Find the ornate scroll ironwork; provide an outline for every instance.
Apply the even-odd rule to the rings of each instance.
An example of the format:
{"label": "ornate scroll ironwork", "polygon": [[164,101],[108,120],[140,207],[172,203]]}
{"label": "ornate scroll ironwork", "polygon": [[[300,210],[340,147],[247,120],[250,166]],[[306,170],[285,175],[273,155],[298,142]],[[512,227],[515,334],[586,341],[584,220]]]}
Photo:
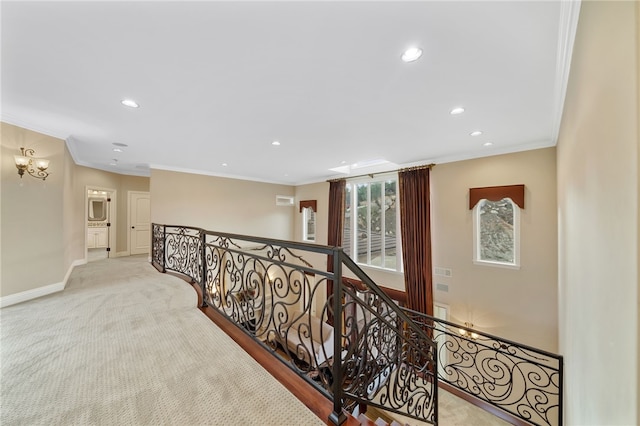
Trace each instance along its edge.
{"label": "ornate scroll ironwork", "polygon": [[562,425],[562,401],[563,361],[560,356],[457,325],[413,311],[405,310],[412,320],[431,331],[438,345],[439,379],[474,396],[535,425]]}
{"label": "ornate scroll ironwork", "polygon": [[334,353],[318,343],[334,337],[326,326],[326,317],[311,315],[317,299],[319,285],[316,281],[316,274],[328,275],[326,271],[314,270],[310,263],[283,242],[270,242],[266,244],[256,240],[248,240],[235,236],[206,233],[204,241],[204,279],[203,296],[206,303],[216,309],[259,341],[273,353],[282,355],[286,362],[300,374],[310,374],[317,380],[316,384],[326,391],[329,387],[330,380],[318,373],[318,368]]}
{"label": "ornate scroll ironwork", "polygon": [[164,232],[164,226],[155,224],[153,224],[152,231],[152,262],[163,272],[165,272],[164,265],[164,247],[165,243]]}
{"label": "ornate scroll ironwork", "polygon": [[344,396],[355,401],[405,415],[417,419],[437,424],[437,399],[435,345],[425,334],[417,331],[408,324],[405,318],[398,314],[396,305],[385,300],[369,288],[359,289],[344,285],[345,301],[343,306],[344,316],[344,330],[343,337],[346,354],[343,358]]}
{"label": "ornate scroll ironwork", "polygon": [[[331,422],[340,423],[342,408],[358,402],[374,405],[435,424],[437,419],[437,388],[434,381],[436,364],[434,343],[416,326],[408,323],[405,314],[373,284],[366,292],[344,287],[341,279],[341,262],[336,273],[314,268],[308,257],[332,255],[336,261],[341,261],[357,275],[363,273],[340,249],[322,246],[211,232],[196,228],[160,225],[154,224],[152,261],[167,270],[178,272],[201,284],[204,303],[216,309],[334,402],[334,412],[330,417]],[[333,296],[327,297],[328,281],[335,283]],[[334,315],[334,309],[341,309],[341,315]],[[340,302],[333,304],[337,296]]]}
{"label": "ornate scroll ironwork", "polygon": [[[438,380],[445,382],[533,424],[560,426],[562,421],[562,357],[476,331],[459,334],[460,326],[399,307],[347,256],[339,248],[212,232],[196,228],[153,224],[152,262],[166,269],[186,275],[201,286],[204,302],[218,311],[335,403],[330,420],[339,425],[343,408],[348,409],[356,404],[370,405],[437,425]],[[313,267],[311,261],[328,255],[334,259],[333,273]],[[342,279],[343,269],[360,281]],[[327,296],[328,282],[333,283],[333,295]]]}
{"label": "ornate scroll ironwork", "polygon": [[201,230],[194,228],[169,226],[165,226],[165,241],[164,248],[165,254],[164,265],[165,269],[181,273],[190,277],[194,281],[200,283],[202,272],[202,243],[200,234]]}

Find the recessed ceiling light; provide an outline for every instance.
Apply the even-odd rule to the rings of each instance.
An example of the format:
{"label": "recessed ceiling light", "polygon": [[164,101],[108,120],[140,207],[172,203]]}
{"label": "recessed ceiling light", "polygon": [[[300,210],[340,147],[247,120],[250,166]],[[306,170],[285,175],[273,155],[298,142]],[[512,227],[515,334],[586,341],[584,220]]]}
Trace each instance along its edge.
{"label": "recessed ceiling light", "polygon": [[124,151],[120,148],[114,148],[113,151],[116,152],[120,153]]}
{"label": "recessed ceiling light", "polygon": [[450,112],[451,115],[457,115],[462,113],[466,110],[462,107],[455,107],[457,108],[453,108]]}
{"label": "recessed ceiling light", "polygon": [[480,131],[474,131],[469,134],[472,136],[478,136],[482,134],[484,132]]}
{"label": "recessed ceiling light", "polygon": [[122,143],[111,143],[115,146],[122,147],[126,147],[129,145]]}
{"label": "recessed ceiling light", "polygon": [[117,161],[118,161],[117,159],[113,159],[111,163],[108,163],[112,166],[117,166]]}
{"label": "recessed ceiling light", "polygon": [[229,165],[226,163],[222,163],[223,168],[224,167],[227,167]]}
{"label": "recessed ceiling light", "polygon": [[401,57],[404,62],[412,62],[420,58],[422,54],[422,49],[421,49],[417,47],[411,47],[404,52]]}
{"label": "recessed ceiling light", "polygon": [[133,100],[129,99],[125,99],[121,101],[122,104],[128,107],[134,108],[138,108],[139,106],[139,104]]}
{"label": "recessed ceiling light", "polygon": [[273,141],[271,144],[274,146],[279,146],[282,144],[278,141]]}
{"label": "recessed ceiling light", "polygon": [[494,144],[491,142],[485,142],[483,145],[483,146],[488,147],[488,146],[492,146]]}

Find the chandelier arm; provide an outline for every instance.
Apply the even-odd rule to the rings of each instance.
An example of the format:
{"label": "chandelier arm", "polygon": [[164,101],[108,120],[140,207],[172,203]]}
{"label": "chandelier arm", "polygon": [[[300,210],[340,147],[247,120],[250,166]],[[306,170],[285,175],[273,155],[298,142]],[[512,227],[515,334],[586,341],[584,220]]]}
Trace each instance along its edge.
{"label": "chandelier arm", "polygon": [[[45,162],[43,167],[36,161],[36,167],[34,167],[34,158],[35,152],[33,149],[20,147],[21,156],[20,163],[18,157],[16,157],[16,165],[20,178],[24,177],[23,176],[25,171],[31,176],[38,179],[45,180],[49,176],[49,172],[46,171],[48,165],[48,161]],[[25,160],[29,160],[25,163]]]}
{"label": "chandelier arm", "polygon": [[49,173],[43,170],[36,170],[32,168],[30,168],[27,170],[30,176],[40,179],[44,181],[49,175]]}

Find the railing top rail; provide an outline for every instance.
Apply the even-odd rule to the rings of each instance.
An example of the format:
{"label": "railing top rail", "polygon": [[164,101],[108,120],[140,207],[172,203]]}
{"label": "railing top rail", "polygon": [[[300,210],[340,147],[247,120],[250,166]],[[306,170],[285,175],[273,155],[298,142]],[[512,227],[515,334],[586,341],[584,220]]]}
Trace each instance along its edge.
{"label": "railing top rail", "polygon": [[283,247],[295,249],[300,249],[316,253],[331,255],[338,251],[342,251],[342,247],[334,247],[308,243],[298,242],[269,238],[222,232],[212,231],[197,227],[178,225],[173,225],[153,223],[153,225],[169,227],[170,228],[183,228],[198,231],[204,234],[209,235],[217,236],[225,238],[259,243],[269,245],[277,244]]}
{"label": "railing top rail", "polygon": [[[317,269],[313,266],[309,267],[288,262],[280,260],[278,260],[278,264],[282,266],[298,270],[305,273],[308,273],[326,277],[333,280],[334,275],[333,273]],[[239,249],[235,249],[231,247],[226,247],[223,249],[231,253],[246,255],[251,258],[273,263],[274,259],[269,257],[257,254],[250,254],[247,250]],[[308,264],[304,259],[300,259],[303,263]],[[206,246],[211,244],[205,243]]]}
{"label": "railing top rail", "polygon": [[[506,343],[511,346],[517,347],[549,357],[560,361],[563,359],[562,355],[557,354],[517,342],[500,337],[474,329],[473,332],[481,336],[494,340]],[[419,316],[421,316],[429,320],[445,324],[454,328],[463,328],[469,330],[468,327],[438,318],[424,314],[424,313],[412,310],[402,306],[403,310]]]}

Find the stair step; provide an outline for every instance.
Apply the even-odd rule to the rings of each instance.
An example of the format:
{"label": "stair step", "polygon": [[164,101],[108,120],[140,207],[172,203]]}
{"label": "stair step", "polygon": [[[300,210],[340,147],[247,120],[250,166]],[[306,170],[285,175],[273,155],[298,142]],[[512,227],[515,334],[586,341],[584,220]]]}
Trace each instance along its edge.
{"label": "stair step", "polygon": [[370,419],[364,414],[360,414],[357,419],[360,423],[361,426],[404,426],[401,424],[394,420],[390,423],[387,423],[384,419],[380,418],[378,418],[375,422]]}
{"label": "stair step", "polygon": [[376,426],[376,424],[363,413],[356,418],[361,426]]}

